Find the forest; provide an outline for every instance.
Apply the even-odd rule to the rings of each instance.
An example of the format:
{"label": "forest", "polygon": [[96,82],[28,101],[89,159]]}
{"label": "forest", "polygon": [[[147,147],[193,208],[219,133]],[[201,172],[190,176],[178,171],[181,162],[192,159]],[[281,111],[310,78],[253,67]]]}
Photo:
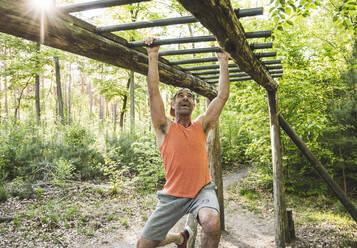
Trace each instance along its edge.
{"label": "forest", "polygon": [[[0,32],[0,237],[0,247],[114,247],[133,247],[142,227],[156,203],[155,192],[165,185],[165,173],[153,130],[148,102],[146,76],[127,70],[6,34]],[[274,79],[278,85],[279,110],[351,201],[357,208],[357,3],[352,0],[266,0],[246,1],[231,0],[233,8],[264,7],[264,14],[258,17],[241,19],[245,31],[272,30],[272,38],[258,38],[263,42],[272,42],[283,67],[283,77]],[[221,159],[224,175],[237,175],[236,181],[225,188],[225,210],[241,209],[269,219],[272,215],[273,170],[272,166],[268,102],[266,91],[255,81],[231,82],[229,99],[220,117],[219,124]],[[294,247],[357,247],[357,225],[290,138],[281,131],[284,173],[284,186],[288,207],[293,209],[297,240]],[[154,1],[75,13],[77,17],[96,25],[105,25],[190,15],[177,1],[158,1]],[[144,40],[149,36],[157,37],[207,35],[207,31],[199,22],[185,25],[168,26],[117,32],[127,40]],[[160,89],[168,117],[170,101],[177,88],[160,83]],[[193,114],[193,120],[205,111],[207,102],[205,97],[196,94],[196,107]],[[229,234],[224,234],[221,247],[246,247],[229,239]],[[196,47],[193,43],[162,46],[162,51]],[[274,247],[256,238],[248,247]],[[201,54],[177,55],[177,59],[200,58]],[[55,4],[62,5],[75,2],[62,0]],[[248,172],[243,178],[238,180],[241,171]]]}

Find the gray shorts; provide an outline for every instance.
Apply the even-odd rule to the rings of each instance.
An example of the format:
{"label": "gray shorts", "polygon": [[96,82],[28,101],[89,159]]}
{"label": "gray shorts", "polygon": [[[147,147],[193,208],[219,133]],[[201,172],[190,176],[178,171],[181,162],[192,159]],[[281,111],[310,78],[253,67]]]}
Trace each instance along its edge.
{"label": "gray shorts", "polygon": [[180,218],[186,214],[191,213],[197,218],[199,210],[204,207],[207,207],[215,209],[219,212],[219,205],[216,193],[216,185],[212,182],[203,187],[200,191],[195,198],[187,198],[171,196],[159,191],[157,193],[159,200],[159,202],[155,210],[150,217],[145,225],[141,235],[143,238],[151,240],[164,240],[167,234],[172,227],[177,223]]}

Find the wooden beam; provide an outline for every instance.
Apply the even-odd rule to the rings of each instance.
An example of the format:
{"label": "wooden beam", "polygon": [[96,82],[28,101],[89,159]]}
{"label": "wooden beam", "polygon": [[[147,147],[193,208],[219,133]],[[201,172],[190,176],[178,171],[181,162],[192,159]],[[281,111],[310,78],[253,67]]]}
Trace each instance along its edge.
{"label": "wooden beam", "polygon": [[[222,49],[218,47],[207,47],[203,48],[194,48],[190,49],[174,50],[165,51],[159,52],[159,56],[166,56],[179,55],[190,54],[203,53],[222,52]],[[251,49],[265,49],[272,48],[272,43],[254,43],[250,44]]]}
{"label": "wooden beam", "polygon": [[277,97],[276,91],[267,91],[269,108],[270,131],[272,154],[273,178],[273,185],[274,205],[275,239],[275,246],[281,248],[285,248],[286,238],[286,233],[288,229],[287,222],[287,218],[285,198],[285,194],[283,178],[284,178],[283,172],[282,155],[281,136],[280,134],[279,121],[278,117],[279,113]]}
{"label": "wooden beam", "polygon": [[[100,35],[95,33],[95,27],[92,25],[67,14],[56,11],[44,17],[46,29],[43,36],[44,40],[43,44],[49,46],[73,53],[91,58],[109,64],[127,69],[131,69],[136,72],[147,75],[148,59],[145,49],[137,49],[129,48],[125,39],[111,34]],[[2,0],[0,3],[0,32],[6,33],[36,42],[40,40],[40,15],[30,11],[31,7],[27,0]],[[176,86],[189,88],[197,93],[205,96],[211,99],[215,97],[216,93],[215,89],[200,79],[183,71],[180,67],[170,65],[166,59],[160,59],[159,64],[160,81],[164,83]]]}
{"label": "wooden beam", "polygon": [[266,89],[273,92],[278,86],[266,69],[251,50],[244,34],[244,30],[231,5],[231,0],[217,0],[213,1],[199,0],[194,1],[190,0],[178,0],[186,10],[190,11],[201,23],[204,26],[216,37],[220,47],[230,54],[234,61],[238,64],[241,69],[247,73],[257,82]]}
{"label": "wooden beam", "polygon": [[[205,57],[207,58],[189,59],[183,60],[169,61],[171,65],[189,64],[202,63],[209,62],[213,62],[218,61],[217,57]],[[276,56],[276,52],[265,52],[261,53],[257,53],[253,54],[258,58],[265,57],[274,57]]]}
{"label": "wooden beam", "polygon": [[[220,217],[221,231],[225,230],[225,222],[224,199],[224,194],[222,174],[221,151],[220,147],[219,126],[219,121],[217,121],[212,129],[209,131],[207,139],[207,149],[209,162],[210,174],[213,181],[217,187],[217,196],[219,204],[220,210]],[[208,107],[210,101],[208,98],[206,102],[206,107]]]}
{"label": "wooden beam", "polygon": [[64,12],[67,13],[77,12],[82,11],[94,9],[104,8],[122,5],[124,5],[141,2],[147,1],[151,1],[149,0],[99,0],[95,1],[86,2],[71,4],[57,7],[59,10]]}
{"label": "wooden beam", "polygon": [[321,163],[313,154],[308,148],[306,144],[303,141],[290,126],[286,120],[285,120],[281,114],[279,114],[279,121],[280,125],[285,132],[291,139],[296,145],[314,168],[326,183],[330,189],[335,195],[337,198],[344,206],[356,223],[357,223],[357,210],[351,201],[350,202],[344,192],[339,185],[335,182]]}
{"label": "wooden beam", "polygon": [[[187,37],[179,38],[159,39],[155,40],[152,45],[164,45],[177,44],[192,43],[201,42],[216,41],[216,40],[215,36],[211,35],[207,35],[203,36]],[[267,30],[263,31],[258,31],[246,32],[245,35],[247,39],[256,38],[267,38],[271,36],[271,32],[270,30]],[[145,42],[143,41],[133,41],[128,43],[130,47],[142,47],[146,46]]]}
{"label": "wooden beam", "polygon": [[[122,24],[118,24],[98,27],[97,32],[110,32],[130,30],[145,28],[165,26],[173,25],[200,22],[193,16],[183,16],[181,17],[177,17],[161,19],[156,19],[154,20],[137,22]],[[250,9],[239,9],[235,12],[238,18],[243,17],[259,15],[263,13],[263,8],[252,8]]]}
{"label": "wooden beam", "polygon": [[[187,67],[183,67],[181,68],[187,71],[205,70],[212,69],[218,69],[219,67],[219,65],[218,64],[215,64],[211,65],[195,66]],[[274,59],[276,60],[267,60],[261,61],[263,65],[277,64],[281,64],[281,60],[280,60]],[[230,68],[234,67],[238,67],[238,65],[236,64],[229,64],[228,67]]]}

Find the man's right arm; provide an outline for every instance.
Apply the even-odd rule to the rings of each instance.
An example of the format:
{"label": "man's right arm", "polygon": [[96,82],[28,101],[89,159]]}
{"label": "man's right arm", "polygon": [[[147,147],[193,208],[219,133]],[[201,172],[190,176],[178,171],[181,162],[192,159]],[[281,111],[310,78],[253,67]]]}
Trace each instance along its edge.
{"label": "man's right arm", "polygon": [[[159,147],[161,145],[167,132],[168,128],[168,118],[166,117],[164,105],[159,89],[159,82],[158,59],[158,54],[159,46],[148,46],[147,49],[149,62],[148,65],[148,73],[147,78],[148,86],[148,90],[150,109],[152,121],[157,138]],[[149,37],[146,41],[147,45],[151,45],[154,39]]]}

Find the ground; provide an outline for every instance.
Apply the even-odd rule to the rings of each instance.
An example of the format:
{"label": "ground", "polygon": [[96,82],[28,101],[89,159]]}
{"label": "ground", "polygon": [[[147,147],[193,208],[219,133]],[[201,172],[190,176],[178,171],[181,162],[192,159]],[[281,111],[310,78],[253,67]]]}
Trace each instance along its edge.
{"label": "ground", "polygon": [[[7,202],[0,203],[0,247],[80,247],[129,248],[134,247],[137,239],[144,224],[157,202],[156,194],[141,194],[126,185],[118,185],[118,192],[111,192],[112,186],[106,184],[72,183],[63,183],[56,186],[46,183],[40,183],[34,186],[35,192],[31,199],[21,201],[19,197],[10,198]],[[273,206],[271,197],[265,196],[258,200],[251,196],[249,201],[239,193],[240,183],[247,174],[249,169],[236,168],[224,173],[225,203],[225,230],[222,235],[219,248],[227,248],[274,247],[274,233]],[[289,245],[289,247],[357,247],[357,225],[352,221],[342,221],[338,218],[327,221],[312,220],[301,217],[305,215],[296,208],[296,216],[295,225],[297,240]],[[179,231],[184,226],[185,216],[171,231]],[[196,241],[196,247],[199,247],[199,234]],[[166,247],[176,247],[171,245]]]}

